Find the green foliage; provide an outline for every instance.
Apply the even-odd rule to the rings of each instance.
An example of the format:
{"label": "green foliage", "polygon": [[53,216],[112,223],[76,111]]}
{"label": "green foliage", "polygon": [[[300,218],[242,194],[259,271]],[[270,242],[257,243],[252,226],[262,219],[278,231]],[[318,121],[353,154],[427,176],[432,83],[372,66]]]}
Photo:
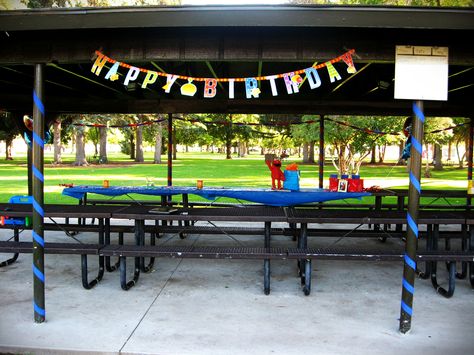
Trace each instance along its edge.
{"label": "green foliage", "polygon": [[289,0],[290,3],[295,4],[307,4],[330,5],[354,5],[377,6],[401,6],[399,7],[408,6],[431,7],[474,7],[474,0]]}
{"label": "green foliage", "polygon": [[15,121],[13,117],[7,113],[0,113],[0,140],[13,140],[16,136],[20,134],[20,132]]}
{"label": "green foliage", "polygon": [[303,143],[307,143],[314,142],[319,140],[319,122],[320,116],[306,115],[301,118],[301,122],[310,122],[305,124],[291,125],[291,136],[298,142]]}
{"label": "green foliage", "polygon": [[131,144],[129,139],[123,139],[125,140],[121,140],[119,143],[121,153],[128,155],[132,154],[131,153]]}
{"label": "green foliage", "polygon": [[21,0],[23,1],[21,2],[29,8],[46,8],[59,7],[63,7],[72,6],[72,4],[70,0]]}
{"label": "green foliage", "polygon": [[453,118],[447,117],[426,117],[424,126],[425,132],[423,141],[427,144],[439,144],[441,145],[446,143],[452,138],[453,134],[453,130],[443,130],[446,128],[454,126]]}
{"label": "green foliage", "polygon": [[[401,133],[405,118],[395,117],[350,116],[330,116],[325,125],[325,143],[333,148],[337,157],[338,168],[340,173],[358,173],[361,164],[364,158],[368,156],[374,145],[394,144],[403,139],[402,135],[396,135],[397,131]],[[341,122],[359,128],[357,129],[351,127],[342,125],[333,121]],[[372,132],[378,132],[393,133],[384,135]]]}

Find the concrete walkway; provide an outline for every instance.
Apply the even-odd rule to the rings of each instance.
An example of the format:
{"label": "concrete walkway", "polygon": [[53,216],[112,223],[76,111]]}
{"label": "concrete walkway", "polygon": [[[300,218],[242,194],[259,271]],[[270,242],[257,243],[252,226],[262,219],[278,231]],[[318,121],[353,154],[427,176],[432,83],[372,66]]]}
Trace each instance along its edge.
{"label": "concrete walkway", "polygon": [[[101,283],[90,291],[81,287],[80,256],[46,255],[46,323],[35,324],[33,318],[32,255],[20,255],[17,262],[0,270],[0,353],[55,354],[174,354],[178,355],[267,354],[404,354],[444,354],[461,355],[472,353],[474,348],[474,293],[467,280],[458,280],[453,298],[445,299],[437,294],[428,280],[416,279],[412,332],[403,335],[398,332],[401,294],[402,262],[349,262],[323,261],[313,263],[313,288],[310,296],[303,296],[296,274],[296,266],[294,261],[273,261],[271,292],[267,297],[263,293],[263,261],[237,260],[157,259],[153,273],[140,275],[139,283],[129,291],[121,291],[118,272],[106,273]],[[166,234],[159,242],[186,245],[236,245],[236,240],[247,246],[261,246],[263,238],[254,236],[190,236],[184,240]],[[352,241],[342,240],[336,243],[366,245],[381,242],[360,238]],[[64,241],[64,233],[48,232],[46,241]],[[336,241],[328,238],[310,238],[312,247]],[[289,237],[275,236],[273,246],[291,243]],[[95,235],[80,234],[80,240],[95,241]],[[11,231],[0,230],[0,240],[7,240]],[[445,268],[440,264],[439,281],[445,282]],[[383,246],[388,248],[401,241],[390,238]],[[92,277],[96,259],[90,257],[89,262]],[[31,240],[31,232],[24,232],[22,238]],[[2,261],[8,255],[0,255]]]}

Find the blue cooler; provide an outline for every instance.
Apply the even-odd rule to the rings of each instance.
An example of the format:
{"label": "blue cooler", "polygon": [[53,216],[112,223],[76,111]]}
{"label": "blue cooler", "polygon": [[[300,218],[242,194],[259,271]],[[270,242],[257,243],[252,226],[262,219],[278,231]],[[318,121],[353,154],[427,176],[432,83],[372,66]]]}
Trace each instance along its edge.
{"label": "blue cooler", "polygon": [[285,179],[283,183],[283,188],[287,190],[295,191],[299,191],[300,187],[299,188],[300,171],[298,170],[285,170],[284,173]]}

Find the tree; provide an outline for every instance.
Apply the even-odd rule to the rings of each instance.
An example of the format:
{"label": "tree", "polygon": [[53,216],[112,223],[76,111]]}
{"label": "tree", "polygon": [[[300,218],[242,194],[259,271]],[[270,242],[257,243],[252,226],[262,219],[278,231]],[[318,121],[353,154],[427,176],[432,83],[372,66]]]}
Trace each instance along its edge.
{"label": "tree", "polygon": [[232,145],[232,141],[235,135],[234,128],[232,124],[232,114],[226,115],[219,115],[211,114],[209,118],[214,121],[219,121],[219,124],[208,125],[208,131],[211,136],[215,138],[218,142],[222,142],[225,146],[226,159],[232,159],[231,152]]}
{"label": "tree", "polygon": [[15,137],[20,134],[17,124],[15,116],[5,112],[0,112],[0,140],[5,141],[5,160],[13,160],[12,151],[12,143]]}
{"label": "tree", "polygon": [[[424,128],[424,136],[423,141],[426,147],[427,152],[430,144],[440,146],[447,143],[453,134],[451,129],[447,130],[445,129],[453,126],[453,120],[449,117],[429,117],[425,119]],[[431,177],[429,159],[428,154],[426,154],[426,162],[424,176],[428,178]],[[441,153],[441,149],[438,147],[438,156],[435,158],[441,162],[438,165],[438,169],[442,169],[441,161],[442,159]]]}
{"label": "tree", "polygon": [[[81,125],[75,126],[76,153],[76,157],[75,161],[72,165],[81,166],[88,165],[88,163],[86,159],[85,148],[85,143],[86,127]],[[83,117],[79,115],[78,119],[78,123],[83,123]]]}
{"label": "tree", "polygon": [[358,174],[361,165],[363,161],[370,153],[374,144],[383,136],[375,133],[369,134],[371,130],[370,125],[374,123],[373,118],[341,116],[329,116],[325,123],[325,142],[332,147],[337,157],[337,163],[333,158],[333,164],[340,174]]}
{"label": "tree", "polygon": [[91,141],[93,143],[94,147],[94,158],[98,158],[97,157],[99,154],[99,150],[98,148],[100,140],[99,127],[90,127],[86,132],[86,134],[87,140]]}
{"label": "tree", "polygon": [[59,7],[63,7],[72,6],[73,5],[71,1],[69,0],[22,0],[21,2],[29,8],[46,8]]}
{"label": "tree", "polygon": [[[453,134],[450,138],[448,143],[454,143],[459,166],[462,169],[464,165],[464,160],[466,157],[468,150],[469,129],[467,127],[465,118],[453,118],[453,122],[455,125],[459,125],[452,130]],[[464,142],[466,148],[464,154],[460,154],[459,145]]]}
{"label": "tree", "polygon": [[135,162],[144,162],[143,145],[143,125],[140,124],[143,122],[143,115],[140,115],[136,117],[138,121],[135,131],[135,143],[136,141],[135,150],[136,148],[135,155]]}
{"label": "tree", "polygon": [[471,7],[474,5],[472,0],[290,0],[287,2],[294,4],[311,4],[334,5],[364,5],[371,6],[378,5],[401,6],[408,6],[431,7],[452,7],[456,6]]}
{"label": "tree", "polygon": [[163,140],[167,134],[163,132],[164,118],[165,117],[153,115],[147,115],[147,120],[148,120],[154,123],[150,124],[143,127],[143,140],[147,143],[154,146],[154,155],[153,164],[161,164],[161,156],[163,152],[164,145],[163,144]]}
{"label": "tree", "polygon": [[319,116],[310,115],[306,115],[301,118],[301,122],[304,122],[304,124],[297,124],[291,126],[291,136],[302,144],[303,148],[303,163],[315,163],[314,154],[314,146],[316,141],[319,140],[319,124],[316,124],[320,118]]}
{"label": "tree", "polygon": [[61,164],[62,162],[62,154],[61,133],[61,129],[62,123],[60,119],[56,119],[53,124],[53,150],[54,154],[53,163],[56,164]]}
{"label": "tree", "polygon": [[[173,125],[173,147],[175,148],[179,144],[184,145],[187,152],[188,151],[188,147],[194,144],[198,143],[200,137],[207,134],[207,129],[205,125],[198,122],[198,121],[202,118],[200,116],[184,115],[185,121],[179,120],[174,120]],[[197,122],[191,122],[186,120],[196,120]],[[176,148],[173,153],[175,154]],[[176,158],[174,155],[174,159]]]}

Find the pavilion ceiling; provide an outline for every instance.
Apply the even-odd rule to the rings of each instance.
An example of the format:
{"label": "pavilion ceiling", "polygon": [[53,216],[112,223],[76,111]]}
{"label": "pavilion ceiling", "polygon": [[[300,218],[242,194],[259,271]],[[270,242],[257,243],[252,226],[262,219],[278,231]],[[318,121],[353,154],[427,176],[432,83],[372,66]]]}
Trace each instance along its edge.
{"label": "pavilion ceiling", "polygon": [[[45,63],[45,106],[51,112],[92,113],[177,113],[192,112],[249,113],[406,115],[410,113],[410,101],[393,99],[395,45],[449,46],[449,93],[447,102],[426,101],[425,106],[426,114],[434,116],[461,116],[472,117],[474,90],[474,50],[463,38],[473,38],[474,24],[444,24],[446,28],[406,26],[398,28],[380,24],[384,17],[391,19],[392,12],[379,12],[376,18],[362,26],[347,16],[347,27],[326,23],[322,26],[284,25],[277,23],[273,26],[240,25],[223,26],[215,19],[207,25],[198,21],[200,15],[198,11],[188,25],[151,25],[150,12],[126,13],[120,23],[112,23],[116,14],[110,11],[93,12],[89,25],[84,20],[81,26],[73,27],[77,18],[88,14],[78,14],[71,18],[67,27],[64,13],[52,12],[16,13],[18,23],[11,22],[15,14],[0,15],[0,109],[11,111],[29,111],[32,106],[33,63]],[[247,99],[242,84],[235,84],[235,99],[229,99],[227,82],[218,86],[215,98],[203,98],[203,83],[197,84],[198,91],[194,97],[182,96],[178,87],[186,82],[178,82],[168,94],[161,87],[167,82],[162,78],[145,90],[135,83],[124,87],[123,79],[112,82],[91,72],[94,52],[98,49],[111,58],[142,68],[195,77],[250,77],[290,72],[332,59],[353,48],[355,52],[353,58],[358,72],[348,75],[344,62],[335,64],[342,78],[339,82],[331,83],[324,68],[320,70],[322,85],[312,91],[307,83],[302,85],[299,93],[287,94],[283,81],[277,82],[278,96],[273,96],[268,82],[261,82],[259,98]],[[312,13],[316,21],[321,14],[315,10],[304,12],[304,23]],[[287,17],[296,15],[285,8],[272,13]],[[474,21],[473,11],[461,12],[463,21],[467,13]],[[239,11],[236,15],[244,19],[246,12]],[[181,14],[183,20],[189,17],[189,11]],[[212,15],[228,14],[227,9]],[[446,18],[455,23],[450,12]]]}

